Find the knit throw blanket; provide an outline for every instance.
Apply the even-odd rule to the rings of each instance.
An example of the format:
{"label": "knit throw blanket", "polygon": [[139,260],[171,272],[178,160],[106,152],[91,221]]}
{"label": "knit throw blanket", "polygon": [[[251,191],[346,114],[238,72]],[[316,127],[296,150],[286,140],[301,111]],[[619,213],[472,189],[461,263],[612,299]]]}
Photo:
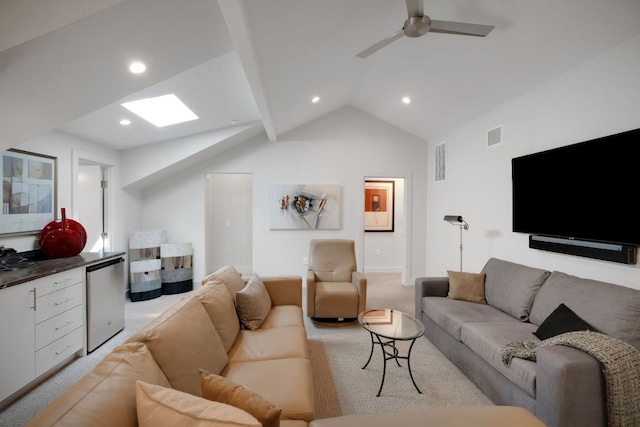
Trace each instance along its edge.
{"label": "knit throw blanket", "polygon": [[640,426],[640,352],[630,345],[617,339],[601,333],[590,331],[580,331],[565,333],[539,342],[533,341],[519,341],[508,344],[501,350],[502,362],[509,367],[513,357],[535,361],[537,348],[555,345],[562,345],[572,347],[585,352],[597,359],[601,363],[605,379],[609,427],[623,427]]}

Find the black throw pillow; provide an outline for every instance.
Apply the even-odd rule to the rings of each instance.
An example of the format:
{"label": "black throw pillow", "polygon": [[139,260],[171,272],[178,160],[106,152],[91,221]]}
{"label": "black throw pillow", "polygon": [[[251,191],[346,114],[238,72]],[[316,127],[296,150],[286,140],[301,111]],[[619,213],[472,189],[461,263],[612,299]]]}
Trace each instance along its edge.
{"label": "black throw pillow", "polygon": [[543,340],[568,332],[589,330],[590,331],[596,331],[593,327],[583,320],[579,316],[563,303],[561,303],[542,323],[534,333],[539,339]]}

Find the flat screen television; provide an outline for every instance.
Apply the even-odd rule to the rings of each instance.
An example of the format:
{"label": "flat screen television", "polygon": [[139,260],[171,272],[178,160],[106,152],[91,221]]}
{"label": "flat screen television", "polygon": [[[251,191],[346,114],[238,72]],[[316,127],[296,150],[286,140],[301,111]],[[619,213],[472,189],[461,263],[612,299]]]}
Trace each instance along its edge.
{"label": "flat screen television", "polygon": [[638,189],[640,178],[640,129],[625,132],[512,159],[513,231],[538,235],[599,242],[618,243],[640,246],[640,217],[638,207],[640,196]]}

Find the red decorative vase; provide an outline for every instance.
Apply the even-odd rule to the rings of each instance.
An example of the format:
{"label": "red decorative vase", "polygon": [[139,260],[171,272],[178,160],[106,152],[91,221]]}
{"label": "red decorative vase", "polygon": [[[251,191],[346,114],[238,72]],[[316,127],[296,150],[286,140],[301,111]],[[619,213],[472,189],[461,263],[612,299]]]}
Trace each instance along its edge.
{"label": "red decorative vase", "polygon": [[41,250],[47,258],[62,258],[74,256],[80,253],[85,246],[87,237],[86,232],[83,226],[74,220],[66,218],[66,209],[62,207],[62,221],[53,221],[46,225],[43,229],[40,236],[40,246]]}

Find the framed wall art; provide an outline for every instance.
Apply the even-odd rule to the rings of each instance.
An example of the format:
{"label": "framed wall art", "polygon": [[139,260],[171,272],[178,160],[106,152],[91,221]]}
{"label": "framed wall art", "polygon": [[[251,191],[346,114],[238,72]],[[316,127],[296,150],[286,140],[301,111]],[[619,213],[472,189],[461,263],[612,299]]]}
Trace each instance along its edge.
{"label": "framed wall art", "polygon": [[55,217],[57,198],[57,158],[53,157],[19,150],[11,149],[2,153],[2,160],[0,164],[3,182],[3,197],[2,212],[0,216],[0,235],[38,234]]}
{"label": "framed wall art", "polygon": [[269,185],[269,228],[273,230],[280,229],[297,229],[301,230],[314,229],[341,229],[341,185]]}
{"label": "framed wall art", "polygon": [[365,180],[364,223],[364,230],[367,232],[394,232],[394,181]]}

